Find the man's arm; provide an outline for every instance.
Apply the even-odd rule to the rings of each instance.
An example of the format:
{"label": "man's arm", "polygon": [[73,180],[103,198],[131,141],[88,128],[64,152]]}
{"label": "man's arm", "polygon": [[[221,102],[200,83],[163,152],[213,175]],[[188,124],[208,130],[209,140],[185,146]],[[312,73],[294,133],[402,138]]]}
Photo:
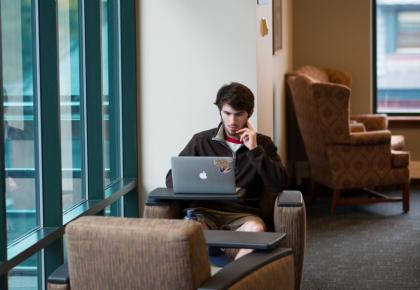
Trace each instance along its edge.
{"label": "man's arm", "polygon": [[282,163],[281,159],[277,153],[277,149],[271,140],[263,140],[263,144],[260,144],[255,148],[247,152],[247,156],[250,161],[255,167],[259,175],[264,183],[265,191],[274,192],[279,192],[283,191],[286,187],[288,183],[288,174],[286,169]]}

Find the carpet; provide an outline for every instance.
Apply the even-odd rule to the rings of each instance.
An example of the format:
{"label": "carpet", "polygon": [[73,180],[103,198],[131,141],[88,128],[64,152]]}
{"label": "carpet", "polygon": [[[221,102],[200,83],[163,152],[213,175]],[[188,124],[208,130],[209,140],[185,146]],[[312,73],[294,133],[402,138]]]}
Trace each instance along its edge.
{"label": "carpet", "polygon": [[320,289],[324,290],[337,289],[349,290],[354,289],[394,289],[420,289],[420,186],[412,186],[410,200],[410,211],[406,214],[402,213],[402,203],[386,203],[358,206],[338,206],[336,215],[330,215],[331,195],[319,197],[315,203],[307,206],[307,240],[304,265],[303,284],[302,289]]}

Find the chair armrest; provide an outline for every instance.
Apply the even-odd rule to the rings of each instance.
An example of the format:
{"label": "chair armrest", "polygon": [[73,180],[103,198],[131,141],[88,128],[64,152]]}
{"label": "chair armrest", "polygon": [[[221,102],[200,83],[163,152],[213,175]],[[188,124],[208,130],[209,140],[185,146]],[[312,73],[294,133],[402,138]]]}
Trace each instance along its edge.
{"label": "chair armrest", "polygon": [[286,233],[265,232],[245,232],[237,231],[215,230],[204,230],[203,232],[207,245],[212,247],[231,248],[242,248],[264,250],[269,250],[278,247],[282,239],[285,239]]}
{"label": "chair armrest", "polygon": [[55,270],[48,278],[48,289],[51,290],[70,290],[69,276],[68,269],[68,264],[64,263]]}
{"label": "chair armrest", "polygon": [[362,123],[360,123],[355,121],[354,123],[350,123],[350,133],[363,132],[367,131],[366,130],[365,125]]}
{"label": "chair armrest", "polygon": [[[254,273],[263,268],[269,271],[270,280],[279,279],[279,276],[285,280],[282,285],[278,285],[282,281],[276,281],[276,289],[293,289],[293,263],[292,250],[289,248],[277,248],[269,252],[263,251],[255,251],[239,259],[232,262],[227,265],[206,281],[197,289],[202,290],[226,289],[242,280],[247,278]],[[282,262],[280,264],[273,267],[264,267],[267,266],[278,261]],[[273,289],[271,288],[264,287],[264,285],[260,285],[260,289]],[[234,289],[241,289],[240,287]]]}
{"label": "chair armrest", "polygon": [[284,191],[279,193],[275,204],[274,213],[274,228],[276,232],[282,232],[286,233],[286,237],[280,242],[281,247],[292,248],[294,258],[295,280],[295,289],[300,289],[303,271],[303,264],[306,241],[306,207],[301,192],[297,191]]}
{"label": "chair armrest", "polygon": [[341,144],[344,145],[359,145],[380,144],[390,144],[391,140],[391,132],[387,130],[382,130],[380,131],[373,131],[363,132],[351,133],[350,136],[350,140],[349,144]]}
{"label": "chair armrest", "polygon": [[277,203],[276,203],[278,207],[302,207],[304,202],[303,199],[302,194],[298,191],[289,191],[285,190],[285,191],[280,192],[277,197]]}
{"label": "chair armrest", "polygon": [[361,114],[359,115],[354,115],[350,116],[350,119],[359,122],[363,123],[365,126],[367,131],[386,130],[388,127],[388,123],[387,116],[383,114]]}

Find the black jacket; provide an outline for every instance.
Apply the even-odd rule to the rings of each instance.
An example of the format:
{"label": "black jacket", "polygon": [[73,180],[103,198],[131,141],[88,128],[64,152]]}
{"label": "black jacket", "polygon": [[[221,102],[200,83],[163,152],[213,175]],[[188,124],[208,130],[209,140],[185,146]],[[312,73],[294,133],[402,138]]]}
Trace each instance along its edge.
{"label": "black jacket", "polygon": [[[217,128],[212,129],[195,134],[179,155],[182,156],[232,156],[235,160],[235,167],[236,185],[247,190],[241,201],[237,203],[248,207],[249,206],[255,209],[259,207],[258,203],[262,193],[267,192],[278,193],[285,189],[287,185],[288,176],[287,172],[280,159],[276,147],[268,136],[257,133],[257,148],[250,150],[244,145],[235,152],[230,149],[223,137],[223,130],[220,129],[222,124]],[[204,204],[198,205],[217,209],[221,209],[220,202],[215,203],[207,202]],[[172,175],[170,170],[166,177],[166,183],[167,187],[172,187]]]}

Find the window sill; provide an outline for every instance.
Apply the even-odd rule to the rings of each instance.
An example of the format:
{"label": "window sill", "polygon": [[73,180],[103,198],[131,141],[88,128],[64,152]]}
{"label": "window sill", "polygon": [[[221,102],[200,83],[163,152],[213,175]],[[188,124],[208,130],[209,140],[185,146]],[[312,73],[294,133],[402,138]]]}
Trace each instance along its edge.
{"label": "window sill", "polygon": [[388,116],[387,118],[391,127],[416,127],[416,128],[420,126],[420,116]]}
{"label": "window sill", "polygon": [[7,250],[8,255],[8,259],[0,264],[0,275],[9,271],[35,253],[39,251],[63,236],[65,227],[71,221],[81,216],[93,215],[103,210],[123,196],[136,188],[136,179],[123,179],[120,181],[113,184],[105,190],[105,198],[102,200],[92,200],[86,201],[66,212],[63,216],[63,225],[59,227],[40,228],[32,232],[18,241],[10,245]]}

